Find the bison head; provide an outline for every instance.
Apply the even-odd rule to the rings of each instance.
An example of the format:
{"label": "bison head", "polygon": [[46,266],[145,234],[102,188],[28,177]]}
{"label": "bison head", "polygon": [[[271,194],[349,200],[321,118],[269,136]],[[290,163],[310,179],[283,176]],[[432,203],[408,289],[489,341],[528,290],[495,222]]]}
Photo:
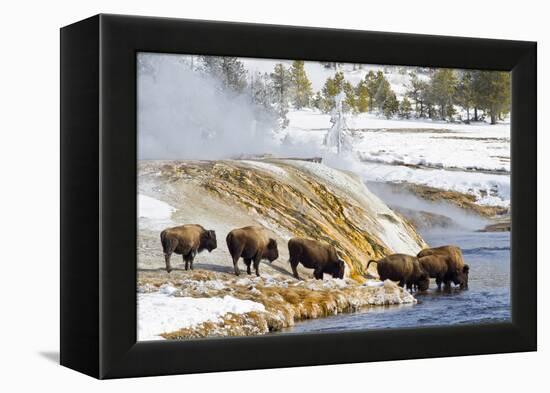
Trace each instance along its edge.
{"label": "bison head", "polygon": [[202,249],[206,249],[210,252],[215,249],[217,248],[217,242],[216,235],[214,230],[208,230],[203,233],[201,241],[201,247]]}
{"label": "bison head", "polygon": [[468,287],[469,270],[469,266],[466,264],[461,268],[460,268],[453,272],[452,276],[452,280],[455,285],[459,285],[461,290],[462,289],[467,289]]}
{"label": "bison head", "polygon": [[338,260],[335,264],[332,273],[331,273],[333,278],[337,278],[342,279],[344,278],[345,268],[345,262],[341,260]]}
{"label": "bison head", "polygon": [[462,269],[458,276],[459,276],[460,286],[461,289],[468,289],[469,269],[469,265],[465,264]]}
{"label": "bison head", "polygon": [[264,252],[264,256],[270,263],[277,259],[279,256],[278,250],[277,243],[275,240],[270,238],[265,251]]}
{"label": "bison head", "polygon": [[344,261],[338,259],[338,260],[334,262],[330,262],[325,265],[323,269],[323,273],[329,274],[334,278],[344,279],[345,266],[345,262],[342,262]]}

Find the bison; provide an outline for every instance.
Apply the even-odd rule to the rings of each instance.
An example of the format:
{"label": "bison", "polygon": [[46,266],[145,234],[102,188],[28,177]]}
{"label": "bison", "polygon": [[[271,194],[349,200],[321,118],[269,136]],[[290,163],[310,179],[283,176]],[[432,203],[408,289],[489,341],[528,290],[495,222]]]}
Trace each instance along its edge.
{"label": "bison", "polygon": [[441,287],[441,284],[447,281],[446,280],[448,269],[448,265],[447,256],[439,255],[426,255],[418,259],[420,264],[421,268],[428,273],[429,277],[435,278],[437,286],[440,291]]}
{"label": "bison", "polygon": [[268,236],[267,232],[262,227],[250,226],[245,227],[232,230],[226,237],[226,241],[228,249],[232,257],[235,275],[239,276],[240,272],[238,266],[238,260],[242,257],[247,267],[247,273],[251,275],[251,264],[253,261],[256,275],[260,277],[259,268],[259,264],[262,259],[267,259],[270,263],[277,259],[279,255],[276,241]]}
{"label": "bison", "polygon": [[367,269],[372,262],[377,263],[377,269],[380,279],[384,280],[388,279],[394,281],[398,281],[400,286],[402,287],[406,285],[407,289],[411,290],[415,287],[422,291],[429,289],[429,275],[420,266],[418,259],[416,257],[404,254],[393,254],[379,260],[370,260],[367,265]]}
{"label": "bison", "polygon": [[182,255],[185,265],[185,270],[189,270],[189,264],[192,271],[193,267],[193,261],[196,255],[205,249],[210,252],[217,248],[217,244],[216,235],[214,230],[207,230],[201,226],[196,224],[189,224],[163,230],[160,236],[164,254],[167,272],[170,273],[172,269],[170,262],[172,252]]}
{"label": "bison", "polygon": [[460,247],[449,245],[434,248],[430,248],[422,250],[417,254],[417,257],[422,258],[431,255],[439,256],[440,258],[444,260],[447,265],[447,271],[443,279],[445,287],[450,287],[451,280],[455,285],[459,285],[461,289],[468,289],[469,269],[469,265],[465,264]]}
{"label": "bison", "polygon": [[334,246],[316,241],[302,238],[293,238],[288,241],[289,259],[294,277],[300,279],[297,269],[298,264],[301,262],[304,267],[314,269],[314,277],[317,279],[323,279],[323,273],[331,274],[333,278],[344,278],[345,264],[338,256]]}

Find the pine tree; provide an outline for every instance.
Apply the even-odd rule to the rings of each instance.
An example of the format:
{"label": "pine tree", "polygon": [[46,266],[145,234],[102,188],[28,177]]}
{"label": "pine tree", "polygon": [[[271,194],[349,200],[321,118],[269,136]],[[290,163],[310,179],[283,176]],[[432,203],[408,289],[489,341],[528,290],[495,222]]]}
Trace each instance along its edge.
{"label": "pine tree", "polygon": [[485,80],[483,76],[484,71],[475,70],[477,71],[472,71],[473,76],[472,83],[473,96],[474,116],[474,121],[480,121],[479,111],[483,109],[484,103],[484,93],[488,87],[485,84]]}
{"label": "pine tree", "polygon": [[480,71],[475,74],[473,86],[475,93],[475,102],[476,106],[482,109],[490,116],[491,124],[496,124],[497,120],[509,112],[510,108],[511,91],[510,82],[510,74],[506,72],[488,71]]}
{"label": "pine tree", "polygon": [[304,62],[296,60],[292,64],[290,70],[291,79],[292,83],[292,101],[295,108],[300,109],[309,106],[313,94],[312,90],[311,83],[308,78],[304,68]]}
{"label": "pine tree", "polygon": [[343,73],[339,71],[335,73],[334,77],[327,79],[323,87],[322,92],[324,100],[323,108],[325,112],[331,111],[335,106],[335,98],[339,93],[343,91],[345,79]]}
{"label": "pine tree", "polygon": [[323,111],[323,99],[322,95],[320,91],[317,91],[317,92],[312,100],[312,106],[315,108]]}
{"label": "pine tree", "polygon": [[446,119],[452,111],[448,108],[453,105],[456,91],[457,81],[456,76],[454,71],[450,69],[437,69],[431,77],[430,88],[431,98],[434,104],[438,105],[440,119]]}
{"label": "pine tree", "polygon": [[367,87],[367,83],[365,80],[361,80],[358,84],[356,88],[356,108],[357,112],[362,113],[369,111],[369,92]]}
{"label": "pine tree", "polygon": [[242,62],[236,57],[223,57],[222,66],[222,73],[225,78],[225,85],[229,88],[237,92],[241,92],[245,89],[246,85],[246,71]]}
{"label": "pine tree", "polygon": [[413,71],[409,74],[410,78],[409,86],[406,94],[408,98],[414,102],[415,108],[415,112],[417,117],[421,118],[426,116],[425,107],[427,96],[428,83],[419,79],[417,73]]}
{"label": "pine tree", "polygon": [[288,107],[290,98],[291,88],[292,85],[290,72],[285,68],[283,64],[279,63],[275,65],[273,72],[270,75],[272,95],[272,99],[280,121],[281,128],[285,128],[288,124],[288,120],[286,116],[288,112]]}
{"label": "pine tree", "polygon": [[396,95],[390,90],[383,104],[382,109],[383,112],[385,117],[389,119],[393,117],[399,110],[399,102],[397,99]]}
{"label": "pine tree", "polygon": [[410,118],[412,107],[410,102],[408,98],[404,96],[399,106],[399,115],[401,118],[408,119]]}
{"label": "pine tree", "polygon": [[471,71],[463,71],[459,78],[457,87],[456,92],[456,100],[457,104],[465,110],[467,115],[466,124],[470,124],[470,111],[474,106],[475,95],[474,94],[474,73]]}
{"label": "pine tree", "polygon": [[202,56],[203,66],[203,70],[220,81],[223,89],[226,90],[240,93],[246,88],[246,71],[241,61],[236,57],[210,56]]}
{"label": "pine tree", "polygon": [[250,95],[251,101],[255,104],[260,106],[266,109],[271,109],[271,101],[272,95],[271,93],[269,75],[266,73],[262,73],[251,73],[248,84]]}
{"label": "pine tree", "polygon": [[374,108],[374,100],[375,94],[377,90],[378,85],[376,76],[372,70],[370,70],[365,77],[365,84],[367,91],[368,99],[368,103],[369,113],[370,111],[371,113]]}
{"label": "pine tree", "polygon": [[375,83],[374,104],[380,112],[385,112],[384,105],[387,99],[391,98],[392,93],[391,87],[389,83],[385,77],[383,71],[378,71],[376,75]]}
{"label": "pine tree", "polygon": [[356,105],[356,99],[355,90],[350,82],[346,81],[343,82],[342,90],[344,91],[345,95],[345,99],[343,105],[343,110],[346,112],[357,112]]}

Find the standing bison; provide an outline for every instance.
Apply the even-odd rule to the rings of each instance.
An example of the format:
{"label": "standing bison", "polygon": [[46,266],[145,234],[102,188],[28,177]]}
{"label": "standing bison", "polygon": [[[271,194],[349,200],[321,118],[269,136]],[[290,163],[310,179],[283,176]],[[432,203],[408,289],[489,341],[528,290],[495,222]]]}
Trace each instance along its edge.
{"label": "standing bison", "polygon": [[201,226],[196,224],[190,224],[162,230],[160,237],[165,258],[167,272],[170,273],[172,269],[170,262],[172,252],[182,255],[185,265],[185,271],[189,268],[193,269],[193,261],[196,255],[205,249],[210,252],[217,248],[216,234],[214,230],[207,230]]}
{"label": "standing bison", "polygon": [[429,289],[429,276],[420,266],[418,259],[416,257],[404,254],[393,254],[377,261],[373,260],[369,261],[367,265],[367,269],[372,262],[377,263],[377,270],[381,281],[388,279],[394,281],[398,281],[400,286],[402,287],[406,285],[407,289],[412,290],[414,286],[423,291]]}
{"label": "standing bison", "polygon": [[424,249],[417,254],[418,258],[423,258],[427,256],[433,256],[432,260],[438,259],[440,264],[444,262],[447,266],[447,270],[444,275],[442,280],[447,288],[450,287],[451,280],[455,285],[459,285],[461,289],[468,289],[469,269],[469,265],[465,264],[460,248],[456,246],[448,246],[444,246],[433,248]]}
{"label": "standing bison", "polygon": [[339,259],[335,248],[331,245],[312,240],[300,238],[293,238],[288,241],[289,258],[294,277],[300,279],[297,269],[299,262],[306,268],[314,269],[314,277],[317,279],[323,279],[323,273],[331,274],[333,278],[344,278],[345,263]]}
{"label": "standing bison", "polygon": [[238,260],[242,257],[247,267],[247,273],[251,275],[251,264],[253,261],[256,275],[260,277],[259,268],[259,264],[262,259],[267,259],[270,263],[277,259],[279,255],[276,241],[268,236],[267,232],[262,227],[250,226],[234,229],[227,235],[226,240],[228,249],[232,257],[235,275],[239,276],[240,272],[238,266]]}
{"label": "standing bison", "polygon": [[419,258],[419,262],[422,269],[428,273],[429,277],[435,278],[437,286],[440,291],[441,287],[441,284],[447,281],[446,280],[448,269],[447,256],[435,255],[426,255]]}

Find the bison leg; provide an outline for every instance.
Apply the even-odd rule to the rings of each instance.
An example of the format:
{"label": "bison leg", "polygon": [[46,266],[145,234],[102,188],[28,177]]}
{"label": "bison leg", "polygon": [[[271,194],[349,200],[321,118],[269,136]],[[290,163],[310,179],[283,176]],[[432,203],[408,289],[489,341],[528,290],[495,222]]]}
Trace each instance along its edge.
{"label": "bison leg", "polygon": [[401,279],[398,284],[400,287],[404,287],[405,285],[405,280],[403,279]]}
{"label": "bison leg", "polygon": [[293,275],[296,279],[300,280],[299,273],[298,275],[297,267],[299,263],[299,261],[294,259],[295,258],[291,258],[290,260],[290,264],[292,269]]}
{"label": "bison leg", "polygon": [[185,266],[185,270],[187,271],[189,267],[188,264],[189,264],[188,257],[189,256],[183,255],[182,254],[182,258],[184,262]]}
{"label": "bison leg", "polygon": [[177,247],[178,241],[166,235],[165,231],[164,230],[161,234],[161,242],[165,259],[166,269],[169,274],[172,270],[172,268],[170,263],[171,255],[175,250]]}
{"label": "bison leg", "polygon": [[261,259],[261,254],[259,254],[254,260],[254,267],[256,275],[257,276],[259,277],[260,275],[259,267]]}
{"label": "bison leg", "polygon": [[194,259],[196,255],[196,251],[194,250],[193,250],[189,253],[188,258],[190,266],[190,269],[193,270],[193,265]]}
{"label": "bison leg", "polygon": [[436,282],[438,290],[439,292],[441,289],[442,279],[440,277],[436,277]]}
{"label": "bison leg", "polygon": [[235,275],[238,276],[240,275],[240,271],[238,265],[238,259],[240,258],[236,257],[238,258],[233,258],[233,262],[234,270]]}
{"label": "bison leg", "polygon": [[322,267],[317,267],[314,271],[314,278],[317,279],[323,280],[323,271]]}
{"label": "bison leg", "polygon": [[244,258],[244,262],[247,268],[247,274],[250,275],[251,273],[251,268],[252,260],[250,258],[246,258],[245,260]]}
{"label": "bison leg", "polygon": [[238,276],[240,275],[240,271],[238,267],[238,261],[240,257],[240,253],[233,255],[232,256],[233,263],[235,275]]}
{"label": "bison leg", "polygon": [[165,257],[166,269],[169,274],[172,270],[171,264],[170,263],[171,253],[165,253]]}

